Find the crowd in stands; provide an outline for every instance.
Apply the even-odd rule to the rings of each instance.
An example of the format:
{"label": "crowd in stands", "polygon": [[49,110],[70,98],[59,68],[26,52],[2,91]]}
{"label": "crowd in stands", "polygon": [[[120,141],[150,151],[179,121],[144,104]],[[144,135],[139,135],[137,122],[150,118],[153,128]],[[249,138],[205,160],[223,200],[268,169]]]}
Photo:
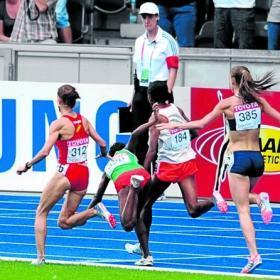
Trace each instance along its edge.
{"label": "crowd in stands", "polygon": [[[249,49],[264,48],[271,50],[276,50],[280,48],[280,0],[171,0],[153,0],[154,3],[158,5],[159,11],[159,26],[164,30],[171,34],[177,40],[180,47],[204,47]],[[69,13],[74,10],[69,10],[69,6],[75,2],[74,0],[0,0],[0,42],[7,42],[58,43],[73,43]],[[260,47],[257,28],[262,28],[264,44]],[[96,0],[81,0],[80,2],[88,6],[99,2]],[[126,0],[127,8],[129,11],[135,1]],[[136,0],[136,8],[148,1],[142,0]],[[200,44],[208,40],[208,44]],[[109,5],[110,1],[103,2]]]}

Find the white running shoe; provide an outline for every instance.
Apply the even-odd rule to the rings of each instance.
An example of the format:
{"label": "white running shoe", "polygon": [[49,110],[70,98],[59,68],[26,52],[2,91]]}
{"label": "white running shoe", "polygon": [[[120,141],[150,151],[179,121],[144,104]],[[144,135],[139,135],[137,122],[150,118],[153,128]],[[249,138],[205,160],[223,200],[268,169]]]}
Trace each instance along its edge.
{"label": "white running shoe", "polygon": [[108,222],[111,228],[115,228],[117,224],[115,217],[110,213],[102,202],[100,202],[94,207],[97,211],[97,215],[99,216]]}
{"label": "white running shoe", "polygon": [[214,190],[213,195],[214,200],[216,203],[218,208],[221,213],[227,213],[228,209],[228,205],[226,201],[224,199],[220,193],[221,192],[215,191]]}
{"label": "white running shoe", "polygon": [[261,211],[262,221],[263,219],[264,224],[269,224],[271,222],[273,214],[273,212],[270,204],[269,197],[268,193],[264,192],[262,192],[259,194],[260,198],[260,202],[259,206]]}
{"label": "white running shoe", "polygon": [[43,265],[46,263],[45,258],[41,258],[43,259],[36,259],[32,260],[31,264],[34,265],[38,265],[36,266]]}
{"label": "white running shoe", "polygon": [[153,266],[153,258],[152,256],[148,256],[145,258],[143,257],[139,260],[135,262],[135,265],[138,266]]}
{"label": "white running shoe", "polygon": [[245,265],[241,271],[241,273],[245,273],[246,274],[251,272],[257,267],[261,264],[262,264],[262,260],[260,255],[257,255],[248,259],[248,263]]}
{"label": "white running shoe", "polygon": [[142,255],[142,251],[140,245],[140,243],[133,244],[127,243],[125,245],[125,250],[129,253],[131,254]]}
{"label": "white running shoe", "polygon": [[139,175],[132,175],[130,180],[131,184],[133,187],[134,188],[136,189],[140,187],[140,184],[144,181],[144,177]]}

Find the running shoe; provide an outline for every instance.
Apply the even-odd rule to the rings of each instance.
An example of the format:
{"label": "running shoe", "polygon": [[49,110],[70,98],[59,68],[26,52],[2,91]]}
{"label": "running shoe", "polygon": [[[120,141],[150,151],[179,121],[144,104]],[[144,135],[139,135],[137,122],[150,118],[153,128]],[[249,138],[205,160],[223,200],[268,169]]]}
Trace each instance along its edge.
{"label": "running shoe", "polygon": [[153,266],[153,258],[152,256],[148,256],[145,258],[143,257],[139,260],[135,262],[135,265],[138,266]]}
{"label": "running shoe", "polygon": [[227,213],[228,209],[228,205],[226,201],[224,199],[220,193],[221,192],[215,191],[214,190],[213,195],[214,200],[216,203],[218,208],[221,213]]}
{"label": "running shoe", "polygon": [[41,265],[44,265],[46,263],[45,258],[41,258],[43,259],[36,259],[31,262],[32,265],[39,265],[37,266]]}
{"label": "running shoe", "polygon": [[117,224],[115,217],[110,213],[102,202],[100,202],[94,207],[97,211],[97,215],[102,218],[108,222],[111,228],[115,228]]}
{"label": "running shoe", "polygon": [[272,219],[273,213],[272,209],[270,205],[269,197],[268,193],[264,192],[262,192],[259,194],[260,198],[260,202],[259,206],[261,211],[262,221],[263,219],[264,224],[268,224],[270,223]]}
{"label": "running shoe", "polygon": [[142,251],[140,245],[140,243],[133,244],[127,243],[125,245],[125,250],[129,253],[131,254],[142,255]]}
{"label": "running shoe", "polygon": [[136,189],[140,187],[140,184],[144,181],[144,177],[139,175],[132,175],[130,180],[131,184],[133,187],[134,188]]}
{"label": "running shoe", "polygon": [[248,274],[246,273],[251,273],[252,271],[260,265],[262,264],[262,260],[260,255],[258,253],[256,256],[248,258],[248,262],[243,268],[241,271],[241,273]]}

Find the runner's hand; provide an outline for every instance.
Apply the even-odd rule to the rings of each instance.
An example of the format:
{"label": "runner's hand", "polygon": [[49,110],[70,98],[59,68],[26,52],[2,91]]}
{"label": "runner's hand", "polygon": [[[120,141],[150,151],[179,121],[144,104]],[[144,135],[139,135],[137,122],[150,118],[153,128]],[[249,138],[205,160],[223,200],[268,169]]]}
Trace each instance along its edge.
{"label": "runner's hand", "polygon": [[154,103],[152,107],[153,115],[153,121],[154,123],[158,122],[159,112],[159,107],[158,103]]}
{"label": "runner's hand", "polygon": [[28,163],[28,161],[26,164],[19,167],[16,172],[17,172],[18,175],[22,175],[20,174],[27,172],[31,167]]}

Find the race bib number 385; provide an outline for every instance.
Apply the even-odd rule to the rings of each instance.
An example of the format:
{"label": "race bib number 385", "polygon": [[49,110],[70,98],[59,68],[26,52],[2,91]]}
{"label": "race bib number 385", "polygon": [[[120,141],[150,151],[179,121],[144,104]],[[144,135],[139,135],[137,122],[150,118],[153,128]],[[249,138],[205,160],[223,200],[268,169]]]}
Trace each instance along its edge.
{"label": "race bib number 385", "polygon": [[238,105],[234,107],[234,112],[236,123],[236,130],[238,131],[242,130],[255,129],[259,127],[261,122],[261,110],[258,104],[259,103],[254,102],[254,103]]}

